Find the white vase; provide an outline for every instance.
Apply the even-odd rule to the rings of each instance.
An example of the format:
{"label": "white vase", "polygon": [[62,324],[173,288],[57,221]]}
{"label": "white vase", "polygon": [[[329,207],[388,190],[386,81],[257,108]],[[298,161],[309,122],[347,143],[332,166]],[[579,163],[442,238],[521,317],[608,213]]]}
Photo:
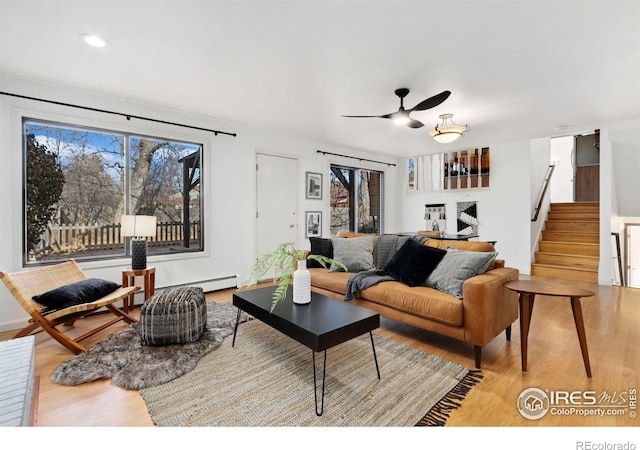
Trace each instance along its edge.
{"label": "white vase", "polygon": [[297,304],[306,304],[310,303],[311,299],[310,281],[311,275],[306,266],[306,260],[298,260],[297,269],[293,275],[293,302]]}

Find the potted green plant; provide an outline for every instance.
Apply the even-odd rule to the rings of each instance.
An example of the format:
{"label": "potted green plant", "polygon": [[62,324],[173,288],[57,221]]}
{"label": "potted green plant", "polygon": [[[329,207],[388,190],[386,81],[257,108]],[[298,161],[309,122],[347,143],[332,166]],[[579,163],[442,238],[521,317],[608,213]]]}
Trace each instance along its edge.
{"label": "potted green plant", "polygon": [[[278,245],[271,253],[260,256],[250,271],[246,281],[241,288],[246,288],[259,282],[270,271],[274,272],[274,280],[278,285],[273,294],[272,300],[271,313],[278,303],[285,298],[290,284],[294,280],[294,300],[305,294],[309,300],[297,300],[296,303],[308,303],[310,299],[309,273],[306,268],[306,260],[314,260],[326,268],[334,264],[348,272],[347,267],[337,260],[320,255],[308,254],[308,251],[297,249],[292,241]],[[301,291],[299,295],[295,290]]]}

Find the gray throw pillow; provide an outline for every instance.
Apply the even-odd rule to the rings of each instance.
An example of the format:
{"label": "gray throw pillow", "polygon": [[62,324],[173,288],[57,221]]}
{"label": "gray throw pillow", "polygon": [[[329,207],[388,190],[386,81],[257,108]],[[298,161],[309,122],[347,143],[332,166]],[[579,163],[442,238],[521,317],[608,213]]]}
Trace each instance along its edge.
{"label": "gray throw pillow", "polygon": [[[357,272],[375,269],[373,262],[373,236],[366,236],[355,238],[332,238],[333,254],[333,259],[342,263],[348,268],[348,272]],[[330,272],[343,271],[339,266],[331,264]]]}
{"label": "gray throw pillow", "polygon": [[458,298],[463,298],[463,284],[465,280],[474,276],[484,273],[489,265],[497,256],[497,252],[482,252],[464,251],[449,247],[446,254],[427,279],[425,283],[428,286],[434,288]]}

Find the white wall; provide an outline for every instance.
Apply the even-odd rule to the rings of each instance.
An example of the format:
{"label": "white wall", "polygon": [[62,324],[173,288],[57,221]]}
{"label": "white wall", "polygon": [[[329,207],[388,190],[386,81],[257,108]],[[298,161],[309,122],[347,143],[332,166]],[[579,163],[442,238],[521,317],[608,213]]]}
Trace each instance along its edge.
{"label": "white wall", "polygon": [[550,199],[551,203],[573,202],[574,196],[572,155],[574,144],[574,136],[563,136],[550,139],[550,152],[551,162],[555,167],[550,183]]}
{"label": "white wall", "polygon": [[619,144],[614,143],[612,146],[614,173],[614,187],[616,192],[618,205],[618,213],[622,216],[635,216],[640,215],[640,201],[638,200],[640,189],[640,140],[637,145]]}
{"label": "white wall", "polygon": [[[550,138],[540,138],[531,141],[530,164],[529,170],[531,174],[530,218],[533,219],[535,209],[541,196],[550,164]],[[536,221],[530,221],[530,263],[535,259],[535,252],[543,231],[550,205],[550,194],[548,189],[542,200]]]}
{"label": "white wall", "polygon": [[600,237],[599,241],[600,249],[600,253],[598,277],[598,283],[605,285],[612,285],[612,251],[611,242],[612,218],[617,216],[617,196],[613,182],[614,172],[613,167],[612,144],[610,140],[609,130],[610,126],[603,126],[600,132],[600,171],[599,175],[600,183],[600,193],[599,197],[600,215]]}
{"label": "white wall", "polygon": [[[610,124],[607,128],[607,138],[610,143],[611,163],[611,178],[612,182],[611,193],[611,214],[608,221],[612,232],[620,233],[621,257],[625,273],[627,277],[627,238],[624,233],[626,224],[640,223],[640,202],[638,195],[640,191],[640,178],[637,173],[640,166],[640,119],[634,119]],[[617,261],[612,261],[612,279],[619,279]],[[640,252],[638,247],[634,252]],[[601,171],[601,177],[605,175]]]}
{"label": "white wall", "polygon": [[[385,198],[386,227],[397,228],[398,207],[396,187],[398,183],[397,172],[403,168],[317,154],[318,150],[395,163],[393,158],[383,156],[377,157],[349,149],[251,128],[239,124],[162,108],[105,95],[22,79],[0,74],[0,82],[3,91],[191,125],[237,133],[237,138],[137,120],[128,121],[122,117],[0,95],[0,172],[3,187],[0,191],[0,199],[4,213],[0,219],[0,270],[11,272],[22,270],[22,158],[21,115],[47,117],[59,121],[135,131],[188,139],[200,139],[205,145],[203,161],[205,173],[203,188],[206,194],[204,214],[205,254],[189,255],[173,260],[150,256],[149,263],[157,268],[156,281],[157,288],[237,275],[242,282],[255,258],[255,155],[257,151],[298,157],[300,193],[304,192],[304,172],[309,171],[324,173],[323,201],[305,200],[304,195],[299,196],[299,246],[308,247],[304,231],[304,210],[319,210],[323,211],[323,236],[329,236],[328,178],[330,164],[334,162],[379,170],[385,173]],[[0,287],[0,331],[16,329],[24,326],[27,316],[5,287]],[[121,282],[121,269],[130,265],[130,259],[124,258],[115,261],[80,263],[87,275]]]}
{"label": "white wall", "polygon": [[[424,229],[424,205],[428,203],[445,203],[447,210],[447,231],[456,232],[456,203],[460,201],[477,201],[480,240],[487,241],[497,240],[496,248],[500,258],[504,259],[509,266],[517,268],[524,274],[530,274],[531,187],[530,164],[531,143],[528,139],[496,143],[489,143],[491,159],[491,176],[490,187],[473,190],[447,191],[409,191],[403,187],[408,185],[407,174],[403,174],[400,191],[402,219],[401,226],[396,231],[413,231]],[[455,151],[464,149],[447,146],[443,151]],[[403,168],[407,165],[402,163]]]}

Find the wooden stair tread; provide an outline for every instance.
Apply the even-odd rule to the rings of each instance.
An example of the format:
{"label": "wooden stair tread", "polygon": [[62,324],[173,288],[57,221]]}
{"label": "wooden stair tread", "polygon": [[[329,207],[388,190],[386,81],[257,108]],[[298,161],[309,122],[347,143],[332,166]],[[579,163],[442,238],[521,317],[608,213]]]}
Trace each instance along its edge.
{"label": "wooden stair tread", "polygon": [[577,219],[548,219],[546,222],[547,224],[552,223],[563,223],[561,224],[572,223],[580,224],[584,223],[587,224],[591,224],[595,223],[599,224],[599,220]]}
{"label": "wooden stair tread", "polygon": [[539,241],[538,249],[537,252],[542,253],[569,255],[581,255],[599,258],[599,244],[595,243],[558,241],[543,240]]}
{"label": "wooden stair tread", "polygon": [[589,272],[598,273],[598,268],[591,268],[579,266],[567,266],[550,264],[538,263],[532,263],[532,267],[539,267],[550,268],[559,270],[564,269],[568,269],[576,271]]}
{"label": "wooden stair tread", "polygon": [[587,255],[575,254],[569,253],[547,252],[542,251],[538,251],[537,254],[546,255],[550,255],[565,256],[579,258],[591,259],[595,259],[599,260],[599,256]]}
{"label": "wooden stair tread", "polygon": [[568,269],[579,268],[598,268],[599,264],[599,256],[594,256],[575,254],[544,252],[539,251],[535,253],[535,264],[546,264],[557,265]]}
{"label": "wooden stair tread", "polygon": [[551,242],[563,242],[567,243],[571,242],[576,243],[594,244],[599,243],[599,233],[593,232],[572,232],[564,230],[543,230],[542,234],[543,236],[542,241]]}
{"label": "wooden stair tread", "polygon": [[581,211],[563,210],[557,211],[549,211],[548,216],[549,220],[563,220],[561,219],[570,220],[574,219],[583,220],[599,220],[599,211]]}
{"label": "wooden stair tread", "polygon": [[[590,247],[599,248],[599,244],[595,243],[586,242],[566,241],[554,241],[546,240],[542,239],[544,240],[540,240],[540,243],[546,243],[561,244],[569,246],[580,247]],[[594,234],[598,234],[596,233],[591,233]]]}
{"label": "wooden stair tread", "polygon": [[550,204],[550,209],[582,209],[589,208],[593,209],[595,208],[599,208],[600,202],[555,202]]}

